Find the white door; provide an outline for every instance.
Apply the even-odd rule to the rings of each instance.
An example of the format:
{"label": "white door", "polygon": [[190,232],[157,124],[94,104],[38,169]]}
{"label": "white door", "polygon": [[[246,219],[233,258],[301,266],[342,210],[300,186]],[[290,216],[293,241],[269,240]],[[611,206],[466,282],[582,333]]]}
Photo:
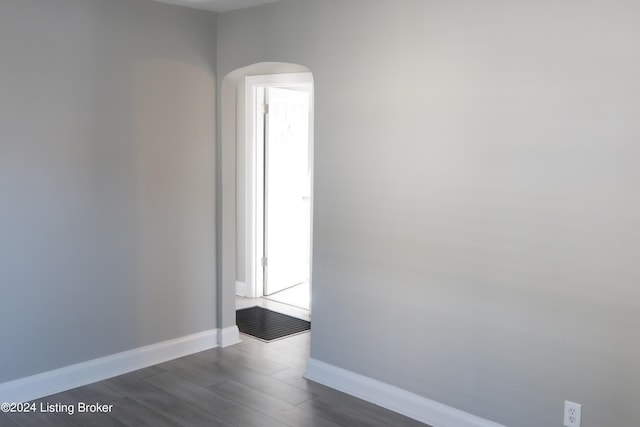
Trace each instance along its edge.
{"label": "white door", "polygon": [[264,198],[265,202],[264,219],[264,253],[265,259],[264,294],[269,295],[307,281],[309,277],[310,228],[310,192],[309,107],[310,97],[308,92],[281,88],[266,88],[266,100],[268,107],[265,123],[265,161]]}

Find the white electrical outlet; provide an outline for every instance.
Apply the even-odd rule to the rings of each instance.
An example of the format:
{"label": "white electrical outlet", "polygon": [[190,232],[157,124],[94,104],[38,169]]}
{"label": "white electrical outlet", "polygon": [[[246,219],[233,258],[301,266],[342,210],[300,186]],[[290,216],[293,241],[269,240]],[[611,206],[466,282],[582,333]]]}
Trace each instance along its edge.
{"label": "white electrical outlet", "polygon": [[565,401],[564,410],[564,427],[580,427],[581,423],[581,409],[583,405],[568,401]]}

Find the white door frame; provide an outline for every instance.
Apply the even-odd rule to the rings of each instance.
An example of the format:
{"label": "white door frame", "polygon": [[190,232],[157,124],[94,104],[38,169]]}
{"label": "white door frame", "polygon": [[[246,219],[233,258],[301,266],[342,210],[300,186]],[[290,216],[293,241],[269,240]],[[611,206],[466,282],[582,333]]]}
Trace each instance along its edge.
{"label": "white door frame", "polygon": [[[261,156],[262,144],[257,142],[262,132],[261,126],[262,118],[257,115],[258,107],[263,101],[257,88],[268,87],[295,88],[303,88],[309,90],[310,95],[309,122],[309,146],[311,174],[311,218],[310,255],[312,259],[313,219],[313,149],[314,119],[313,81],[312,72],[305,73],[276,74],[252,76],[245,77],[245,215],[245,280],[248,297],[255,298],[263,296],[263,269],[261,263],[261,253],[263,230],[263,212],[257,208],[263,205],[261,186],[262,180],[262,165],[258,165],[258,160]],[[311,271],[310,271],[309,283],[311,287]],[[309,263],[311,270],[312,265],[310,258]]]}

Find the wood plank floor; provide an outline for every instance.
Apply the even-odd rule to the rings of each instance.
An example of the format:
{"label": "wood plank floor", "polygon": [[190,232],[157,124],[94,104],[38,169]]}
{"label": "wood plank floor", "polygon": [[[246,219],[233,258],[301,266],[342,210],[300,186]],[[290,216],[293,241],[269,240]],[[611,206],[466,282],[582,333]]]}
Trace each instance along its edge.
{"label": "wood plank floor", "polygon": [[[62,413],[0,414],[0,426],[16,427],[47,426],[120,426],[187,427],[208,426],[275,427],[386,426],[426,426],[421,423],[313,382],[303,379],[303,374],[309,354],[309,332],[267,344],[243,334],[242,343],[228,348],[209,350],[37,400],[36,405],[67,405],[75,410],[73,415]],[[111,412],[102,414],[77,413],[78,402],[113,405]]]}

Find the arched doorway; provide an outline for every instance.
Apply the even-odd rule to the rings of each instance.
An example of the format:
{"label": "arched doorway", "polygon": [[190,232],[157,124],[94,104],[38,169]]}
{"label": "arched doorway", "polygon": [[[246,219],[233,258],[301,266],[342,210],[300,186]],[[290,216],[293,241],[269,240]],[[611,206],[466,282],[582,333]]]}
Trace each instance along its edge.
{"label": "arched doorway", "polygon": [[[246,90],[253,90],[258,86],[267,87],[308,86],[313,100],[313,77],[306,67],[295,64],[267,62],[243,67],[228,74],[222,81],[220,104],[220,128],[217,162],[219,180],[217,184],[219,213],[218,221],[218,323],[221,329],[220,346],[229,346],[239,341],[239,334],[235,322],[235,304],[237,290],[253,297],[259,296],[264,277],[260,275],[259,255],[260,239],[260,215],[255,214],[260,211],[258,191],[259,181],[255,179],[261,171],[256,167],[259,155],[254,138],[255,123],[251,117],[256,105],[250,105],[251,94]],[[311,106],[309,165],[312,166],[313,128],[313,111]],[[309,243],[309,283],[310,279],[310,236]],[[309,204],[314,203],[311,197]],[[310,195],[312,186],[310,179]]]}

